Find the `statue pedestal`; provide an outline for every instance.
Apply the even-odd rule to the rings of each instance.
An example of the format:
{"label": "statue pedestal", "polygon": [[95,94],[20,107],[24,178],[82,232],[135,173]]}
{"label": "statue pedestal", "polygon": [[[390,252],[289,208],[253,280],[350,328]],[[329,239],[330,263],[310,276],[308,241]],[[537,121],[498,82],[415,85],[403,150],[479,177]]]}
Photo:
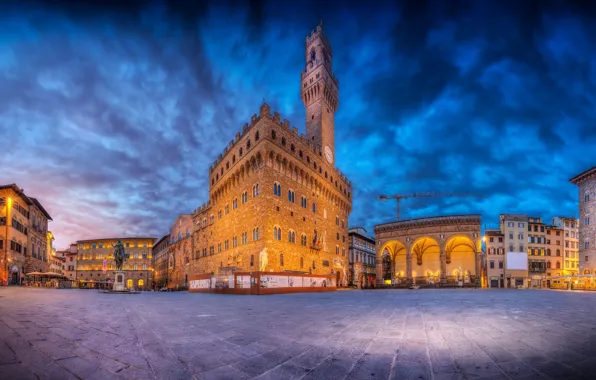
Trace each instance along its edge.
{"label": "statue pedestal", "polygon": [[125,280],[125,272],[123,271],[116,271],[115,274],[115,278],[113,286],[113,291],[126,291]]}

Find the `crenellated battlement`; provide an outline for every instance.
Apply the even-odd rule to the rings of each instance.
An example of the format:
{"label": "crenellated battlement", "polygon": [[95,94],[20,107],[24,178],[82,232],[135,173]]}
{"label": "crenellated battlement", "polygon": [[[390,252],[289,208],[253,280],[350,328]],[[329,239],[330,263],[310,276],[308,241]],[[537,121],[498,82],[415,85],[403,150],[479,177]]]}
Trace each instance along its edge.
{"label": "crenellated battlement", "polygon": [[323,23],[321,19],[319,23],[319,24],[316,28],[312,30],[309,36],[306,36],[306,46],[308,47],[311,43],[315,42],[317,38],[320,38],[327,46],[330,55],[332,55],[332,48],[323,31]]}
{"label": "crenellated battlement", "polygon": [[[290,121],[281,117],[280,113],[276,111],[272,111],[270,107],[267,103],[262,103],[258,114],[251,115],[250,122],[244,124],[241,131],[236,133],[234,140],[230,141],[228,145],[208,169],[211,174],[221,164],[222,164],[227,156],[244,136],[251,131],[254,126],[262,119],[267,119],[273,122],[274,125],[296,137],[302,144],[305,149],[316,157],[322,157],[323,151],[308,140],[305,134],[299,134],[297,127],[291,126]],[[347,176],[336,167],[332,167],[335,175],[351,188],[352,185]]]}

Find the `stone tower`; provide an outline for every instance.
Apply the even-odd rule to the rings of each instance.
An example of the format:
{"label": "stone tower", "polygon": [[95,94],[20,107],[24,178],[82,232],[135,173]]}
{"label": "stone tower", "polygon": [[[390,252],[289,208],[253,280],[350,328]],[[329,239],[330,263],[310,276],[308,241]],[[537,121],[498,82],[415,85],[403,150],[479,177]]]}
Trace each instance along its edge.
{"label": "stone tower", "polygon": [[329,164],[334,165],[334,116],[339,104],[339,83],[332,71],[332,53],[331,46],[323,33],[322,23],[321,21],[314,31],[306,37],[305,52],[305,68],[301,75],[301,97],[306,109],[306,135],[308,139],[317,149],[321,149],[324,158]]}

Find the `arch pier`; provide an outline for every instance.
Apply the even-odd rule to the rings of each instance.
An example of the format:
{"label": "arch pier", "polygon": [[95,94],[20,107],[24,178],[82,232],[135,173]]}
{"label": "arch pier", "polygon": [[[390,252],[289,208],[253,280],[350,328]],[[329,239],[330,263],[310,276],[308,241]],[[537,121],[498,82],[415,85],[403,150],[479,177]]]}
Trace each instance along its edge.
{"label": "arch pier", "polygon": [[377,286],[382,287],[405,287],[414,284],[424,287],[451,286],[480,286],[481,282],[482,267],[481,263],[482,257],[480,229],[481,229],[481,218],[479,214],[465,215],[443,216],[399,221],[375,226],[377,263]]}

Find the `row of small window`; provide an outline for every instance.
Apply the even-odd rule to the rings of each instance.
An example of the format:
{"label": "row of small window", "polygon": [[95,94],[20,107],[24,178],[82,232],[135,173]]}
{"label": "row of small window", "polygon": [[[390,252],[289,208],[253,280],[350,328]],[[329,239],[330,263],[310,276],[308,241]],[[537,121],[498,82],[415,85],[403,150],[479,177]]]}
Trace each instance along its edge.
{"label": "row of small window", "polygon": [[[11,239],[10,244],[10,249],[19,253],[23,253],[26,257],[27,255],[27,247]],[[0,250],[4,249],[4,240],[0,240]]]}
{"label": "row of small window", "polygon": [[191,236],[191,232],[190,227],[187,227],[185,236],[183,236],[182,232],[179,232],[177,237],[176,239],[173,235],[170,240],[170,244],[172,245],[181,240],[185,237],[187,238]]}
{"label": "row of small window", "polygon": [[[280,241],[282,240],[282,231],[281,227],[274,226],[274,239]],[[292,230],[288,230],[288,238],[287,242],[296,243],[296,233]],[[303,233],[301,236],[300,244],[306,247],[307,243],[307,235]],[[321,237],[317,237],[316,231],[313,239],[312,244],[316,244],[320,241],[318,241]],[[340,234],[336,232],[336,240],[340,241]],[[342,242],[345,242],[345,236],[341,236]]]}
{"label": "row of small window", "polygon": [[[132,265],[125,265],[127,264],[123,265],[123,270],[135,270],[133,271],[142,270],[147,270],[147,264],[143,264],[142,266],[135,264],[131,266]],[[78,269],[79,271],[83,270],[88,271],[101,271],[104,269],[101,267],[79,267]],[[112,265],[111,263],[108,263],[106,269],[109,271],[113,270]]]}
{"label": "row of small window", "polygon": [[[223,250],[227,250],[230,248],[229,244],[229,240],[225,240],[223,244],[223,249],[222,247],[222,243],[218,243],[217,247],[217,251],[219,254]],[[252,234],[252,240],[256,241],[260,239],[260,232],[258,227],[253,229]],[[243,232],[241,235],[241,244],[247,244],[249,240],[248,232]],[[202,256],[207,256],[207,248],[203,248],[201,252],[197,251],[196,257],[199,258],[201,255],[202,252]],[[238,237],[234,236],[232,239],[232,246],[233,248],[238,246]],[[209,254],[212,255],[215,253],[215,246],[211,246],[209,249]]]}
{"label": "row of small window", "polygon": [[[109,243],[105,244],[105,248],[103,243],[95,243],[91,244],[91,249],[95,249],[100,248],[98,249],[107,248],[112,248],[116,244],[111,244]],[[132,244],[129,242],[125,242],[124,245],[127,248],[133,248],[136,246],[137,248],[144,247],[146,248],[148,246],[147,242],[141,243],[137,242],[136,245],[133,242]],[[88,245],[80,244],[79,245],[79,249],[83,250],[84,249],[89,249]]]}
{"label": "row of small window", "polygon": [[[212,178],[212,186],[219,180],[219,177],[224,175],[224,170],[223,166],[218,174],[217,172],[215,178]],[[321,166],[317,166],[316,160],[312,162],[315,170],[319,169],[318,170],[320,174],[323,174]],[[344,194],[350,198],[351,194],[347,193],[343,186],[339,185],[340,191],[344,193]],[[275,130],[271,130],[271,138],[276,141],[276,134]],[[333,176],[330,177],[330,182],[338,188],[338,182],[333,180]],[[247,140],[246,147],[247,151],[251,146],[251,142],[250,137]],[[286,145],[286,141],[285,137],[281,137],[281,145],[285,147]],[[295,154],[295,148],[293,144],[290,144],[290,151]],[[258,141],[260,136],[258,131],[256,131],[255,136],[255,141]],[[243,149],[244,148],[240,147],[239,152],[239,157],[243,156]],[[309,165],[311,161],[310,156],[306,155],[306,160]],[[301,159],[303,158],[303,154],[302,150],[299,150],[298,154]],[[232,157],[232,166],[236,161],[236,157],[234,154]],[[230,163],[228,160],[226,163],[226,170],[230,169]],[[325,170],[324,176],[328,179],[328,174]],[[263,163],[261,161],[260,166],[262,167]],[[318,153],[322,156],[321,152]]]}
{"label": "row of small window", "polygon": [[372,265],[372,266],[376,265],[376,257],[372,254],[366,254],[362,252],[350,252],[350,256],[349,259],[350,263],[357,263],[361,262],[366,265]]}
{"label": "row of small window", "polygon": [[[250,265],[251,267],[255,266],[255,255],[251,253],[250,260]],[[279,264],[280,266],[284,266],[284,254],[280,254],[279,257]],[[325,267],[329,267],[330,265],[329,261],[327,260],[322,260],[322,266]],[[300,256],[300,268],[304,268],[304,258]],[[316,269],[316,262],[317,261],[313,260],[310,269]],[[224,262],[220,262],[220,267],[222,267]]]}
{"label": "row of small window", "polygon": [[[108,259],[113,259],[113,254],[109,253],[111,254],[94,254],[96,255],[88,254],[84,254],[80,256],[79,260],[100,260],[105,258]],[[133,253],[130,253],[130,257],[127,258],[130,259],[143,259],[152,258],[147,253],[143,253],[141,254],[137,252]],[[71,260],[72,262],[72,258],[71,256]]]}

